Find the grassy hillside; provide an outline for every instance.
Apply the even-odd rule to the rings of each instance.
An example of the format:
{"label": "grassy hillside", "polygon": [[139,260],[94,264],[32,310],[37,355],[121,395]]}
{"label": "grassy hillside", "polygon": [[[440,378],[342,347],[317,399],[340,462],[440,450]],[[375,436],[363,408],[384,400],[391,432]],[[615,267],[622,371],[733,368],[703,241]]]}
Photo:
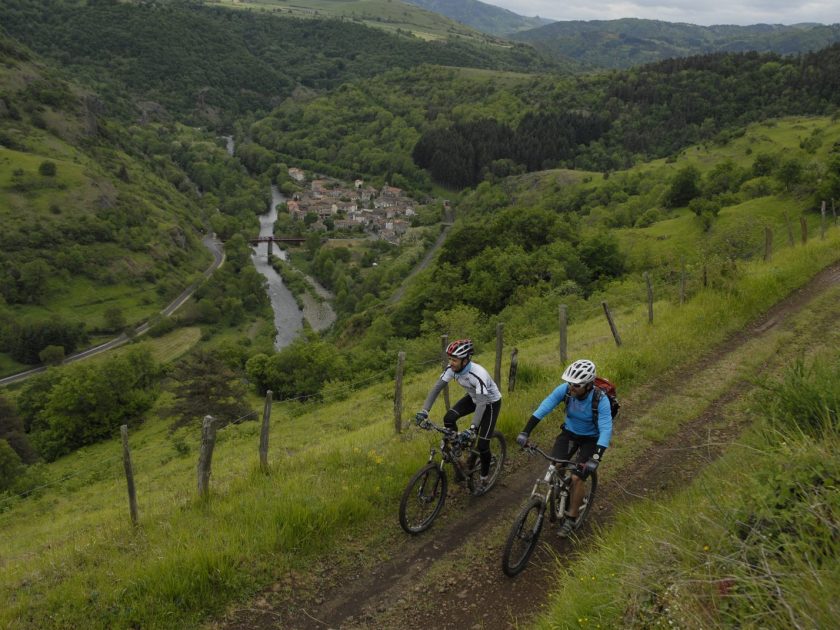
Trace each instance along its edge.
{"label": "grassy hillside", "polygon": [[706,26],[631,18],[614,20],[570,21],[557,22],[513,35],[512,39],[528,43],[560,59],[571,59],[588,68],[628,68],[667,59],[722,52],[739,52],[754,51],[793,55],[819,50],[840,40],[840,24],[826,25],[813,24],[779,25],[760,24],[747,26],[723,25]]}
{"label": "grassy hillside", "polygon": [[447,18],[444,14],[425,9],[414,4],[384,0],[284,0],[257,0],[249,2],[235,2],[231,0],[215,0],[206,3],[237,9],[264,11],[280,16],[290,16],[307,19],[340,19],[391,32],[406,32],[425,40],[444,40],[451,37],[457,37],[476,42],[501,44],[501,42],[466,25]]}
{"label": "grassy hillside", "polygon": [[537,28],[552,21],[537,17],[527,17],[497,6],[475,0],[405,0],[411,4],[416,5],[437,13],[482,32],[498,36],[504,36],[521,31]]}
{"label": "grassy hillside", "polygon": [[212,260],[200,240],[206,219],[195,197],[179,190],[143,161],[108,138],[121,132],[102,112],[98,97],[63,78],[17,44],[8,41],[0,72],[0,212],[0,341],[0,371],[7,373],[21,367],[20,361],[9,358],[9,326],[59,317],[68,325],[83,323],[89,333],[111,335],[154,314]]}
{"label": "grassy hillside", "polygon": [[[547,610],[539,615],[534,628],[556,628],[576,619],[581,627],[831,627],[837,617],[840,576],[837,569],[840,470],[834,452],[838,445],[838,329],[812,324],[836,318],[836,287],[764,351],[781,353],[773,375],[762,377],[758,390],[748,399],[726,407],[716,423],[706,427],[712,436],[735,423],[744,423],[747,431],[694,483],[661,502],[646,501],[623,513],[611,527],[601,532],[590,548],[572,563],[558,562],[558,583]],[[745,379],[754,378],[755,370],[744,370]]]}
{"label": "grassy hillside", "polygon": [[[393,436],[391,371],[384,363],[380,374],[351,388],[333,386],[325,391],[323,404],[276,401],[272,410],[270,450],[271,474],[258,472],[259,424],[230,425],[220,432],[214,456],[211,498],[203,502],[195,496],[195,467],[199,438],[196,428],[168,433],[168,423],[158,419],[159,407],[130,436],[140,511],[140,527],[132,528],[128,519],[119,443],[115,441],[92,446],[37,470],[42,479],[28,496],[7,495],[0,498],[0,556],[5,558],[0,595],[0,623],[24,627],[147,627],[196,626],[234,601],[286,576],[305,589],[312,561],[362,547],[372,549],[393,534],[397,502],[405,481],[426,457],[426,437],[414,432]],[[631,400],[641,389],[737,330],[839,257],[840,231],[831,228],[826,239],[812,238],[807,246],[778,250],[768,265],[755,252],[719,271],[725,273],[705,288],[696,282],[685,305],[679,306],[671,293],[657,293],[655,325],[647,325],[643,283],[635,274],[609,284],[588,299],[570,299],[574,353],[585,353],[621,385],[623,395]],[[510,438],[558,376],[554,326],[543,332],[533,322],[556,320],[556,302],[536,298],[504,314],[507,336],[519,349],[522,377],[517,391],[506,398],[499,426]],[[610,451],[611,464],[619,471],[653,431],[663,436],[697,414],[724,381],[716,382],[686,407],[669,400],[670,416],[640,420],[639,430]],[[420,403],[437,372],[439,329],[429,330],[421,345],[414,345],[407,359],[411,367],[404,396],[407,412]],[[687,212],[667,220],[674,234],[683,234],[686,250],[702,251],[709,234],[695,228],[698,218]],[[602,298],[613,304],[625,346],[616,349],[598,312]],[[666,265],[680,253],[667,238],[651,237],[647,256]],[[716,239],[742,238],[743,222],[729,223],[723,211],[714,226]],[[623,228],[622,243],[633,243],[661,228],[660,222],[648,226]],[[774,142],[794,130],[797,122],[759,130]],[[773,353],[769,345],[756,354],[740,356],[743,370]],[[682,167],[695,158],[691,151],[671,164],[645,165],[651,170]],[[795,199],[777,204],[768,196],[767,216],[774,218]],[[736,205],[726,212],[748,218],[757,210],[751,205]],[[488,342],[477,360],[492,365]],[[724,156],[726,150],[706,156],[709,167]],[[582,184],[606,189],[610,180]],[[547,174],[549,187],[558,181],[555,174]],[[262,401],[251,399],[255,411]],[[812,229],[819,220],[810,215]]]}

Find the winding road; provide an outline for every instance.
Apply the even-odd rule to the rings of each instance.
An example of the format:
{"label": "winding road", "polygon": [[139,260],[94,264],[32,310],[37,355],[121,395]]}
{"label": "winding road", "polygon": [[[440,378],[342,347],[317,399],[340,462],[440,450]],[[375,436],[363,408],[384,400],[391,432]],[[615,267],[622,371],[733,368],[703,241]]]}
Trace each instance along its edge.
{"label": "winding road", "polygon": [[[145,334],[150,328],[153,321],[170,316],[190,298],[201,283],[212,275],[224,262],[225,256],[222,243],[213,235],[206,235],[202,240],[203,245],[209,249],[213,255],[213,263],[202,273],[202,280],[195,282],[184,290],[171,302],[152,320],[144,322],[137,327],[130,336],[124,333],[115,338],[96,346],[77,352],[66,357],[62,363],[70,363],[91,357],[126,344],[133,338]],[[46,370],[48,366],[40,366],[35,368],[14,374],[0,379],[0,387],[23,381]]]}

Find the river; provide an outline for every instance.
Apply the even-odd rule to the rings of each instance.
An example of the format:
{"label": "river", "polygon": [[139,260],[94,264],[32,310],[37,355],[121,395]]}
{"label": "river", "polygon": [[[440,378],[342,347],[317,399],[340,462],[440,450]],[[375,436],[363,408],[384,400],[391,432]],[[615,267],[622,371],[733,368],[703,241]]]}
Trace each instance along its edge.
{"label": "river", "polygon": [[[307,292],[301,297],[304,307],[301,313],[294,296],[283,283],[282,279],[269,262],[267,253],[268,243],[261,243],[253,248],[252,259],[256,268],[268,281],[268,291],[274,315],[276,334],[274,342],[275,348],[279,350],[291,344],[301,331],[304,318],[315,331],[322,331],[329,327],[337,318],[328,301],[333,298],[332,294],[310,277],[306,277],[316,292],[322,299],[318,300]],[[274,226],[277,216],[277,206],[285,202],[285,198],[276,187],[271,186],[271,208],[269,212],[260,216],[260,237],[273,235]],[[286,252],[275,243],[272,248],[272,255],[288,261]]]}
{"label": "river", "polygon": [[[306,277],[322,300],[317,300],[307,293],[301,297],[305,307],[301,313],[294,296],[284,284],[280,276],[271,265],[268,259],[268,243],[261,243],[253,247],[252,260],[258,272],[266,278],[268,286],[268,292],[274,316],[274,324],[276,332],[274,343],[275,349],[279,350],[291,344],[299,334],[303,327],[304,318],[315,331],[326,330],[337,318],[328,301],[334,296],[311,277]],[[277,218],[277,206],[284,203],[287,198],[272,184],[270,210],[266,214],[260,215],[260,237],[273,236],[275,223]],[[223,136],[228,154],[234,156],[235,146],[233,136]],[[275,243],[272,248],[272,255],[287,261],[286,252]]]}
{"label": "river", "polygon": [[[253,248],[252,260],[258,272],[266,278],[268,285],[268,292],[274,315],[274,324],[276,331],[274,342],[275,349],[279,350],[291,344],[303,328],[303,314],[298,307],[294,296],[288,288],[284,285],[281,277],[273,268],[268,260],[268,243],[260,243]],[[272,236],[277,215],[277,205],[284,202],[286,198],[272,185],[272,198],[269,212],[260,216],[260,237]],[[285,253],[275,243],[272,248],[273,255],[285,259]]]}

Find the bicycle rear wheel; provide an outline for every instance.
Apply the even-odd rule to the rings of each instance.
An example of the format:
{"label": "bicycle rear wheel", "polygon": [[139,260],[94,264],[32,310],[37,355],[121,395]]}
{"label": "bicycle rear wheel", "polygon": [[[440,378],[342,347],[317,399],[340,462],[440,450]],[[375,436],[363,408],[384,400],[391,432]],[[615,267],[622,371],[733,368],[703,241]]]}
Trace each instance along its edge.
{"label": "bicycle rear wheel", "polygon": [[471,469],[468,474],[468,488],[473,495],[479,496],[489,491],[495,484],[501,474],[506,457],[506,441],[503,434],[499,431],[495,431],[490,439],[491,462],[486,483],[482,486],[480,482],[481,461],[476,452]]}
{"label": "bicycle rear wheel", "polygon": [[503,551],[502,564],[503,572],[510,577],[518,575],[527,565],[528,561],[538,542],[544,519],[545,505],[540,497],[532,497],[519,514],[509,534]]}
{"label": "bicycle rear wheel", "polygon": [[412,477],[404,491],[400,502],[399,513],[400,524],[405,531],[411,534],[416,534],[428,529],[443,507],[447,495],[448,481],[445,472],[441,471],[437,464],[431,462],[422,468]]}

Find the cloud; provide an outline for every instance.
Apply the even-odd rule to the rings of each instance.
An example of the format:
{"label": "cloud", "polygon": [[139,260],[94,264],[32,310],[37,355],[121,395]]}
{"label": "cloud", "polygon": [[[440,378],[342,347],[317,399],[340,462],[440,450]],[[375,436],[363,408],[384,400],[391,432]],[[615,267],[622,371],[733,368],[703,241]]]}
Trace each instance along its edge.
{"label": "cloud", "polygon": [[724,0],[708,0],[701,2],[694,0],[640,0],[593,3],[589,0],[572,0],[560,3],[555,0],[482,0],[526,16],[536,16],[556,20],[609,20],[630,17],[703,25],[724,24],[748,25],[761,23],[776,24],[792,24],[804,22],[831,24],[840,22],[836,0],[742,0],[735,2]]}

